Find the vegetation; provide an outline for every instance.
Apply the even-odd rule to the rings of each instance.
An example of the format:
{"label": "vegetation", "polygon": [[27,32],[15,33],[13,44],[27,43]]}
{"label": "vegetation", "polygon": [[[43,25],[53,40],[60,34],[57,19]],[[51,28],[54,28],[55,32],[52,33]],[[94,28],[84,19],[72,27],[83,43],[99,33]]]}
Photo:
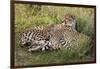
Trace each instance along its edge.
{"label": "vegetation", "polygon": [[94,59],[91,57],[91,53],[90,52],[86,53],[80,53],[88,49],[89,45],[90,45],[90,41],[86,40],[88,39],[83,37],[79,40],[80,44],[79,43],[80,47],[73,48],[69,49],[64,49],[57,51],[36,52],[31,53],[27,52],[27,50],[23,48],[20,47],[20,42],[19,44],[20,36],[20,32],[24,31],[25,29],[37,26],[47,26],[49,24],[57,24],[62,22],[63,16],[67,13],[71,14],[76,16],[77,22],[77,28],[78,32],[80,32],[90,37],[91,38],[95,36],[94,29],[94,9],[92,8],[88,8],[74,7],[58,6],[51,6],[37,5],[21,4],[15,4],[15,65],[28,65],[45,64],[53,64],[57,63],[55,64],[62,63],[72,63],[81,62],[90,61]]}

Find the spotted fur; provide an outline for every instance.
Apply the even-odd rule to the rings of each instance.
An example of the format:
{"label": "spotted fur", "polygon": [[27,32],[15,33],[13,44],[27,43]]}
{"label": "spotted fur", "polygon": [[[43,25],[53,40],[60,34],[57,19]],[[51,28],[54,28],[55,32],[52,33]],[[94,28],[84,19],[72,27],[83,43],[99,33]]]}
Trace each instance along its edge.
{"label": "spotted fur", "polygon": [[75,28],[76,22],[76,20],[74,16],[67,14],[66,14],[62,23],[55,25],[49,25],[46,27],[42,27],[42,28],[40,27],[26,30],[26,31],[22,33],[21,42],[22,45],[24,46],[28,46],[28,51],[32,51],[43,50],[41,51],[49,50],[53,50],[57,49],[62,48],[62,47],[67,48],[71,46],[71,42],[75,40],[76,38],[77,40],[76,34],[78,37],[78,32],[76,30],[76,26]]}

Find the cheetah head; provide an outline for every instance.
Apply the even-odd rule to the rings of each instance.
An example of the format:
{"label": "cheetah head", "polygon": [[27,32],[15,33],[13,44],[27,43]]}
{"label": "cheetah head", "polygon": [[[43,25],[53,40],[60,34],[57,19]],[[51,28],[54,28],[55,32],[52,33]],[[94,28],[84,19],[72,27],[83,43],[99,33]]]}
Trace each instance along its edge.
{"label": "cheetah head", "polygon": [[76,29],[76,20],[75,16],[70,14],[66,14],[63,19],[63,24],[66,26],[70,27],[74,29]]}

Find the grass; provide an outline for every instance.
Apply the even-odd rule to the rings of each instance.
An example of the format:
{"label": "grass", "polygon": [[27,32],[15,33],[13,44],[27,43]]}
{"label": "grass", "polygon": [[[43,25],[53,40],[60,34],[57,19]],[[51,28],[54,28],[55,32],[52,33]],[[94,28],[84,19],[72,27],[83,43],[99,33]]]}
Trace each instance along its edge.
{"label": "grass", "polygon": [[67,13],[69,13],[76,16],[77,24],[77,28],[78,32],[82,33],[91,38],[95,36],[94,29],[94,10],[93,8],[89,8],[73,7],[68,7],[52,6],[46,6],[42,5],[36,6],[38,5],[21,4],[15,4],[15,65],[18,66],[28,65],[45,64],[53,64],[70,63],[82,62],[94,60],[94,59],[95,58],[91,57],[91,53],[90,52],[86,54],[85,51],[89,49],[91,47],[90,44],[90,40],[87,40],[87,37],[80,37],[76,43],[73,44],[77,44],[78,43],[79,45],[74,47],[70,49],[64,49],[56,51],[49,51],[39,52],[35,52],[31,53],[27,52],[27,49],[23,48],[20,47],[20,42],[19,44],[20,37],[20,33],[26,29],[31,27],[40,26],[45,26],[49,24],[56,24],[61,23],[62,20],[64,15]]}
{"label": "grass", "polygon": [[15,65],[18,66],[29,65],[44,64],[57,64],[68,63],[72,63],[83,62],[87,61],[91,60],[89,61],[93,60],[88,52],[88,55],[82,53],[84,52],[82,51],[86,51],[83,49],[87,49],[81,46],[79,50],[79,46],[78,48],[67,49],[63,49],[56,51],[51,51],[37,52],[31,52],[33,53],[27,52],[27,50],[23,48],[22,48],[18,45],[16,45],[15,52]]}

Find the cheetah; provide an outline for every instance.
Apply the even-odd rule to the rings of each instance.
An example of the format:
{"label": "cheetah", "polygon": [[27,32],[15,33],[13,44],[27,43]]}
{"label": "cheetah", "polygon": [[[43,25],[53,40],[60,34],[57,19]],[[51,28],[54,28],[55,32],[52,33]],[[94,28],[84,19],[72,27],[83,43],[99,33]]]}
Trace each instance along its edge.
{"label": "cheetah", "polygon": [[76,31],[76,26],[75,28],[76,22],[75,16],[67,14],[66,14],[64,19],[62,23],[55,25],[49,25],[46,27],[41,28],[43,29],[39,28],[33,28],[35,29],[25,31],[22,36],[21,39],[22,42],[20,42],[24,45],[29,46],[28,49],[28,51],[35,51],[40,50],[45,51],[46,49],[48,50],[52,50],[64,48],[70,48],[74,46],[72,45],[77,46],[78,46],[79,42],[78,42],[83,36],[85,39],[85,36],[88,40],[88,37],[87,36]]}
{"label": "cheetah", "polygon": [[38,28],[34,28],[30,29],[24,30],[26,31],[22,33],[21,39],[20,43],[22,44],[20,45],[28,48],[28,51],[33,51],[31,50],[35,51],[40,49],[44,50],[42,48],[46,46],[48,43],[49,37],[49,33],[45,31],[47,30],[42,30]]}

